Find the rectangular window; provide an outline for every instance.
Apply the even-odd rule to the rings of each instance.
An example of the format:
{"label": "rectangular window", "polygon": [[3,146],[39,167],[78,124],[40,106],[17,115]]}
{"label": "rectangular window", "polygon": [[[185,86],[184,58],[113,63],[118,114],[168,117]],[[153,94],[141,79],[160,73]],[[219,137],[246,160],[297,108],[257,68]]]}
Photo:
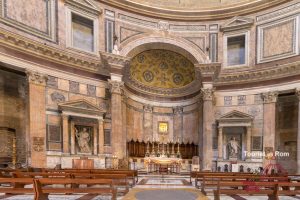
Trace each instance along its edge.
{"label": "rectangular window", "polygon": [[93,20],[88,19],[76,14],[72,13],[72,46],[76,48],[91,52],[94,52],[94,29]]}
{"label": "rectangular window", "polygon": [[239,35],[241,36],[228,37],[227,40],[227,66],[242,65],[246,64],[246,51],[245,49],[246,45],[245,43],[246,39],[245,35]]}
{"label": "rectangular window", "polygon": [[114,21],[113,21],[106,19],[105,24],[105,32],[106,39],[105,41],[106,43],[105,48],[106,46],[106,51],[111,53],[113,49],[114,41]]}

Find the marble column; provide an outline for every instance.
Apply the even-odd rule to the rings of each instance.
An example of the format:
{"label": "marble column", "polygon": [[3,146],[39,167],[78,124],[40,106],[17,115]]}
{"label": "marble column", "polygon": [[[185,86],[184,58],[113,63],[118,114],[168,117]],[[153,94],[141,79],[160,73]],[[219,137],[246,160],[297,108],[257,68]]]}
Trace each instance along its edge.
{"label": "marble column", "polygon": [[144,136],[143,134],[144,141],[152,141],[154,139],[153,136],[153,107],[149,105],[144,105],[143,110],[144,110],[143,115],[144,115],[143,120]]}
{"label": "marble column", "polygon": [[183,127],[183,108],[181,107],[177,107],[173,108],[173,110],[174,117],[173,118],[174,134],[173,136],[174,142],[178,140],[179,137],[183,142],[183,138],[184,139],[182,134],[184,133],[182,133]]}
{"label": "marble column", "polygon": [[218,158],[219,160],[223,160],[223,127],[219,127],[218,130]]}
{"label": "marble column", "polygon": [[103,121],[104,121],[102,116],[98,118],[98,135],[99,139],[98,137],[99,142],[98,151],[99,154],[104,154],[104,130]]}
{"label": "marble column", "polygon": [[122,119],[122,92],[124,84],[124,82],[115,80],[109,80],[110,89],[111,93],[111,121],[112,129],[111,127],[112,145],[112,153],[120,159],[124,158],[126,155],[126,138],[123,134]]}
{"label": "marble column", "polygon": [[[250,126],[247,126],[246,129],[246,150],[247,152],[251,152],[251,143],[252,129]],[[246,159],[249,159],[248,155],[247,157],[246,155]]]}
{"label": "marble column", "polygon": [[64,114],[62,116],[62,123],[63,139],[63,153],[66,154],[70,153],[69,144],[69,125],[68,120],[69,122],[69,116]]}
{"label": "marble column", "polygon": [[[275,122],[276,116],[276,103],[278,94],[279,93],[275,91],[271,91],[262,94],[263,102],[264,103],[263,108],[263,142],[264,150],[267,151],[275,151],[275,144],[276,120]],[[266,162],[264,162],[265,166]]]}
{"label": "marble column", "polygon": [[212,142],[212,135],[213,129],[212,131],[213,119],[213,89],[211,88],[203,88],[201,89],[203,100],[203,142],[202,163],[202,170],[212,170],[212,161],[213,157]]}
{"label": "marble column", "polygon": [[298,125],[297,140],[297,174],[300,174],[300,88],[298,89],[296,89],[296,94],[298,97],[299,102],[298,103]]}
{"label": "marble column", "polygon": [[41,168],[46,167],[47,163],[46,162],[46,121],[46,94],[45,89],[47,77],[46,75],[33,71],[26,71],[28,81],[29,85],[29,99],[28,103],[29,119],[29,132],[30,136],[31,154],[31,167],[37,167]]}

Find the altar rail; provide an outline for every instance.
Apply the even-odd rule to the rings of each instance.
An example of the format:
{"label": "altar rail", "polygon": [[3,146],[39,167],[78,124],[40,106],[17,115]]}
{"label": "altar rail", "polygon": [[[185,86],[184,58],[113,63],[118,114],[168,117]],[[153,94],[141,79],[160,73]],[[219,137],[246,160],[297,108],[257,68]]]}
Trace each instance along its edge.
{"label": "altar rail", "polygon": [[[127,143],[127,147],[129,155],[129,157],[145,157],[147,149],[147,142],[143,141],[136,141],[132,140],[128,142]],[[186,144],[183,143],[179,144],[179,149],[181,156],[181,158],[186,159],[192,159],[193,156],[198,156],[198,145],[196,145],[193,143],[188,143]],[[175,154],[178,150],[178,143],[175,143],[174,148]],[[153,143],[149,142],[149,151],[152,152]],[[154,145],[154,149],[156,153],[157,151],[158,145],[155,141]],[[169,150],[171,153],[173,143],[169,143]],[[160,145],[160,152],[162,152],[162,145]],[[166,144],[165,146],[165,152],[166,150]]]}

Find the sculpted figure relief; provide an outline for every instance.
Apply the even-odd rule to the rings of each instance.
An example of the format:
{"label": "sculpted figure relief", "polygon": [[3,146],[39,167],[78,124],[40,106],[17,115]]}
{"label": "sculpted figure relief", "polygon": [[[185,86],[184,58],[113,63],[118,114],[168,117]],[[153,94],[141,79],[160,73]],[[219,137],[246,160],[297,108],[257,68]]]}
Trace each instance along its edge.
{"label": "sculpted figure relief", "polygon": [[239,151],[241,148],[238,142],[235,137],[232,137],[230,141],[228,142],[229,156],[230,157],[238,157]]}
{"label": "sculpted figure relief", "polygon": [[89,144],[91,137],[90,139],[90,134],[88,133],[86,128],[83,128],[82,131],[78,132],[78,131],[75,127],[75,133],[80,151],[82,153],[89,153],[91,152]]}

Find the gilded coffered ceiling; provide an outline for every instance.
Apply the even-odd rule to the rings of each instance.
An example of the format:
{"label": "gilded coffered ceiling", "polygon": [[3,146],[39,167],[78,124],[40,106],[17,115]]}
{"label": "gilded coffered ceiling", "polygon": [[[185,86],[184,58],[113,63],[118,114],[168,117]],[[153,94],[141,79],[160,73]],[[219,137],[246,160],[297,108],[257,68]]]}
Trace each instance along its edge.
{"label": "gilded coffered ceiling", "polygon": [[155,49],[151,50],[145,51],[135,56],[132,60],[130,66],[130,74],[131,78],[147,86],[161,88],[179,88],[187,85],[192,82],[195,78],[195,73],[194,66],[188,59],[181,55],[172,51]]}

